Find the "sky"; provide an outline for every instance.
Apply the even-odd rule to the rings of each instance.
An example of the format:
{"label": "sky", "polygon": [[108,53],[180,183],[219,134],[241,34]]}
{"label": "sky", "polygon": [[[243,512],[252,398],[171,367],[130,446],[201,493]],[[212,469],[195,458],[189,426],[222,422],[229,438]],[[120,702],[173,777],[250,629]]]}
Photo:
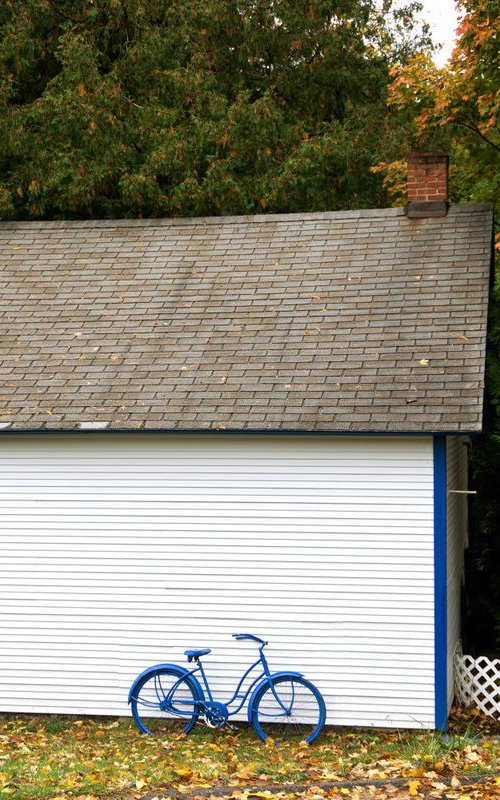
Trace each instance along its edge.
{"label": "sky", "polygon": [[428,21],[431,26],[433,36],[433,40],[437,43],[443,43],[443,47],[441,51],[437,52],[434,59],[438,66],[443,66],[449,58],[452,50],[455,37],[455,31],[458,21],[456,13],[454,0],[420,0],[423,6],[423,17]]}

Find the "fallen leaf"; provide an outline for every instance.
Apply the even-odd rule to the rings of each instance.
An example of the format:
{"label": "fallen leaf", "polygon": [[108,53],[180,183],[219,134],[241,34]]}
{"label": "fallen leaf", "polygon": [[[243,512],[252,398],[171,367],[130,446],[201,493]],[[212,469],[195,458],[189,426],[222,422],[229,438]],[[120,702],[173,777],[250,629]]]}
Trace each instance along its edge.
{"label": "fallen leaf", "polygon": [[424,776],[425,771],[423,767],[418,767],[411,769],[408,773],[408,777],[420,778]]}
{"label": "fallen leaf", "polygon": [[175,774],[179,777],[186,778],[188,779],[192,777],[193,773],[191,769],[187,768],[179,767],[181,768],[176,768],[173,770]]}

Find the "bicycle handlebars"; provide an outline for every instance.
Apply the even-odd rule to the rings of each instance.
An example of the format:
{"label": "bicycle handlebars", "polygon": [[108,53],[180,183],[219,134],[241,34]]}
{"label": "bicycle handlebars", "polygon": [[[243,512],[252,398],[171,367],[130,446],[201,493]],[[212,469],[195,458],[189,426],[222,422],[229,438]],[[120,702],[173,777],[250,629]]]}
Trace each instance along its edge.
{"label": "bicycle handlebars", "polygon": [[252,640],[264,646],[268,644],[268,642],[263,640],[255,635],[247,633],[236,633],[231,635],[237,640],[243,640],[245,639]]}

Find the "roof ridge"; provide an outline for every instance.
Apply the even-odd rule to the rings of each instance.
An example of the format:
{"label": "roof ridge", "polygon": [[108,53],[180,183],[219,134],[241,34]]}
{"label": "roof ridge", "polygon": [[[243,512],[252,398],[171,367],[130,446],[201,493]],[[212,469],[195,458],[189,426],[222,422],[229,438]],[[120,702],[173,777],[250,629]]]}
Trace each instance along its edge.
{"label": "roof ridge", "polygon": [[[349,219],[362,219],[372,217],[399,217],[405,215],[405,206],[392,207],[305,212],[216,216],[186,217],[152,217],[137,219],[79,219],[57,220],[0,220],[0,230],[10,230],[18,228],[39,229],[43,228],[54,229],[62,229],[70,227],[95,228],[174,226],[237,224],[265,223]],[[468,203],[451,205],[449,211],[455,213],[475,213],[493,210],[492,202],[485,203]]]}

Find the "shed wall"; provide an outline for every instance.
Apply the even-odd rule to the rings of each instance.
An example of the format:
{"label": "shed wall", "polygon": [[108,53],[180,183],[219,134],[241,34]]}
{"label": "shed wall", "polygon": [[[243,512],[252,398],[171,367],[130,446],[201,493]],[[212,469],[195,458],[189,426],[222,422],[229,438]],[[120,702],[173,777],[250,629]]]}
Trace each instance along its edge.
{"label": "shed wall", "polygon": [[450,490],[467,490],[468,482],[467,438],[457,437],[447,437],[447,688],[448,710],[450,710],[454,697],[453,659],[456,646],[461,637],[461,588],[463,581],[464,559],[464,550],[467,544],[468,499],[466,494],[457,494]]}
{"label": "shed wall", "polygon": [[10,711],[115,714],[127,714],[126,693],[136,673],[157,661],[182,661],[185,646],[208,645],[215,649],[204,661],[216,692],[223,699],[255,649],[231,640],[231,632],[248,631],[268,637],[271,667],[300,669],[316,682],[326,698],[330,724],[431,727],[434,721],[433,475],[432,438],[292,436],[44,434],[0,439],[0,538],[3,556],[0,566],[1,651],[0,709]]}

